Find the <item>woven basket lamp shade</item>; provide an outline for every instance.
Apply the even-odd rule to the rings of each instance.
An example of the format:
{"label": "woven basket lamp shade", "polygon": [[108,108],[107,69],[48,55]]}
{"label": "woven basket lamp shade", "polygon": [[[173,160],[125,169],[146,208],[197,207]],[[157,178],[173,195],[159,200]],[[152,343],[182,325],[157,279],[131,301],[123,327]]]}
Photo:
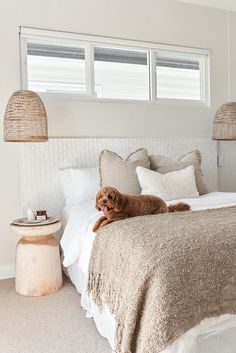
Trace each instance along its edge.
{"label": "woven basket lamp shade", "polygon": [[236,102],[230,102],[224,104],[220,106],[216,112],[213,123],[213,140],[226,140],[230,141],[236,140]]}
{"label": "woven basket lamp shade", "polygon": [[45,108],[43,103],[40,97],[34,92],[27,90],[20,90],[13,93],[8,102],[5,113],[4,120],[4,140],[7,142],[43,142],[48,140],[47,121],[47,117]]}

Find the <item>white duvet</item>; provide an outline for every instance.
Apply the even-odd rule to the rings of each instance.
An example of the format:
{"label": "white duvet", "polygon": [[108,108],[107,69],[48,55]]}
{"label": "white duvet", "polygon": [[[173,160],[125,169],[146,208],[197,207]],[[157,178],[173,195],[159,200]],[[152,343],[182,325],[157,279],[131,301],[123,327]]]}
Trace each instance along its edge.
{"label": "white duvet", "polygon": [[[99,332],[108,339],[109,343],[113,347],[115,328],[115,320],[106,307],[101,314],[87,294],[87,276],[90,257],[94,239],[96,234],[92,232],[92,228],[95,222],[102,214],[95,209],[95,201],[89,201],[64,210],[64,224],[66,224],[63,236],[61,240],[61,244],[64,254],[64,258],[63,265],[68,268],[69,276],[79,292],[81,293],[81,304],[87,312],[87,317],[93,317]],[[198,325],[179,337],[175,342],[161,353],[236,353],[236,315],[223,315],[219,317],[207,319],[203,321]],[[193,211],[212,208],[227,207],[236,205],[236,193],[229,193],[213,192],[194,199],[175,200],[168,203],[172,204],[180,201],[184,201],[190,204]]]}

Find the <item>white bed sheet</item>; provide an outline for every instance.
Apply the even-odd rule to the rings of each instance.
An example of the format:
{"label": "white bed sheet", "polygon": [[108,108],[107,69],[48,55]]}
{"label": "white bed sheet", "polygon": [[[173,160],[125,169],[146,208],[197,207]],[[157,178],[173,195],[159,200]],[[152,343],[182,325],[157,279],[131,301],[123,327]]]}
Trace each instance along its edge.
{"label": "white bed sheet", "polygon": [[[87,277],[89,262],[93,244],[96,234],[92,232],[92,228],[95,222],[102,213],[95,210],[95,201],[90,201],[73,207],[64,209],[64,219],[66,226],[61,242],[64,253],[64,266],[68,268],[68,273],[72,281],[81,295],[81,305],[87,312],[87,317],[93,317],[98,330],[103,337],[107,338],[113,349],[115,330],[115,318],[112,316],[107,307],[101,313],[88,295],[87,290]],[[174,343],[161,353],[236,353],[236,315],[230,315],[226,314],[216,318],[212,318],[204,320],[198,325],[176,339]],[[227,193],[215,192],[193,199],[180,200],[187,202],[191,205],[192,210],[200,210],[212,208],[227,207],[236,205],[236,193]],[[179,200],[168,202],[172,204]]]}

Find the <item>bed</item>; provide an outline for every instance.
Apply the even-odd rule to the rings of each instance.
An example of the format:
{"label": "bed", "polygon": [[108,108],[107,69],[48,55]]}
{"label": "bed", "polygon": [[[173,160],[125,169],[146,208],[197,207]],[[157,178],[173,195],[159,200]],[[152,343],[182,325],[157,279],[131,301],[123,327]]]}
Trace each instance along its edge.
{"label": "bed", "polygon": [[[103,337],[107,338],[112,348],[114,348],[115,320],[106,306],[101,313],[88,294],[87,289],[87,280],[89,261],[95,235],[92,231],[92,226],[100,214],[94,207],[94,202],[91,201],[85,204],[81,204],[75,207],[64,209],[64,221],[66,225],[64,233],[61,242],[64,252],[64,263],[67,268],[69,277],[74,284],[77,290],[81,295],[81,305],[86,311],[86,316],[94,319],[98,330]],[[231,353],[235,352],[235,345],[236,315],[228,315],[207,319],[200,324],[179,337],[170,347],[163,351],[163,353],[220,353],[224,352]],[[227,193],[213,192],[196,199],[181,200],[189,203],[194,211],[212,208],[228,207],[236,205],[236,193]],[[80,237],[77,236],[79,231]],[[175,203],[176,201],[170,202]]]}
{"label": "bed", "polygon": [[[81,296],[81,304],[86,311],[87,318],[92,316],[98,329],[102,336],[108,339],[112,349],[114,349],[114,344],[116,325],[115,317],[111,313],[107,305],[100,311],[87,290],[89,264],[95,238],[95,234],[92,231],[92,226],[101,214],[94,207],[94,200],[63,208],[63,200],[56,177],[58,169],[70,166],[90,167],[95,165],[98,153],[103,148],[110,148],[124,155],[131,150],[143,145],[153,153],[158,152],[176,157],[197,147],[204,154],[203,165],[204,172],[210,192],[196,199],[183,200],[191,205],[193,211],[231,207],[236,205],[236,193],[225,193],[213,192],[217,187],[216,144],[209,139],[121,139],[52,139],[45,147],[39,144],[22,146],[20,151],[21,167],[21,183],[23,192],[22,199],[22,205],[23,209],[30,207],[35,209],[44,206],[53,214],[63,217],[65,228],[61,242],[64,254],[64,265],[72,282]],[[172,344],[162,351],[162,353],[235,353],[236,315],[225,314],[207,319],[178,337]],[[30,185],[34,185],[33,189]]]}

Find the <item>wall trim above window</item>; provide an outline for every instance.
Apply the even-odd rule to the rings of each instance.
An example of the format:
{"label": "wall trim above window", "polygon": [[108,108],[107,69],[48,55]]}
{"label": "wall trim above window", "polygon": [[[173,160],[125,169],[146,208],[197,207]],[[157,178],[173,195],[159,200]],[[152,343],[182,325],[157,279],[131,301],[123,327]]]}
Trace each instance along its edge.
{"label": "wall trim above window", "polygon": [[211,51],[209,49],[199,48],[194,48],[186,46],[172,45],[160,43],[151,42],[118,38],[102,36],[96,35],[82,34],[71,32],[65,32],[53,30],[49,30],[39,29],[28,27],[24,27],[20,26],[19,30],[22,38],[33,39],[37,37],[48,38],[50,42],[52,38],[56,41],[64,39],[64,40],[68,40],[68,39],[76,41],[96,43],[111,44],[111,41],[118,45],[125,45],[145,49],[149,48],[153,49],[172,50],[180,51],[198,54],[202,54],[209,55]]}
{"label": "wall trim above window", "polygon": [[203,106],[210,106],[210,81],[209,76],[210,50],[205,49],[140,41],[106,37],[49,30],[45,30],[26,27],[20,27],[21,81],[22,88],[34,90],[45,97],[62,97],[66,99],[77,99],[99,101],[134,102],[138,101],[152,103]]}

